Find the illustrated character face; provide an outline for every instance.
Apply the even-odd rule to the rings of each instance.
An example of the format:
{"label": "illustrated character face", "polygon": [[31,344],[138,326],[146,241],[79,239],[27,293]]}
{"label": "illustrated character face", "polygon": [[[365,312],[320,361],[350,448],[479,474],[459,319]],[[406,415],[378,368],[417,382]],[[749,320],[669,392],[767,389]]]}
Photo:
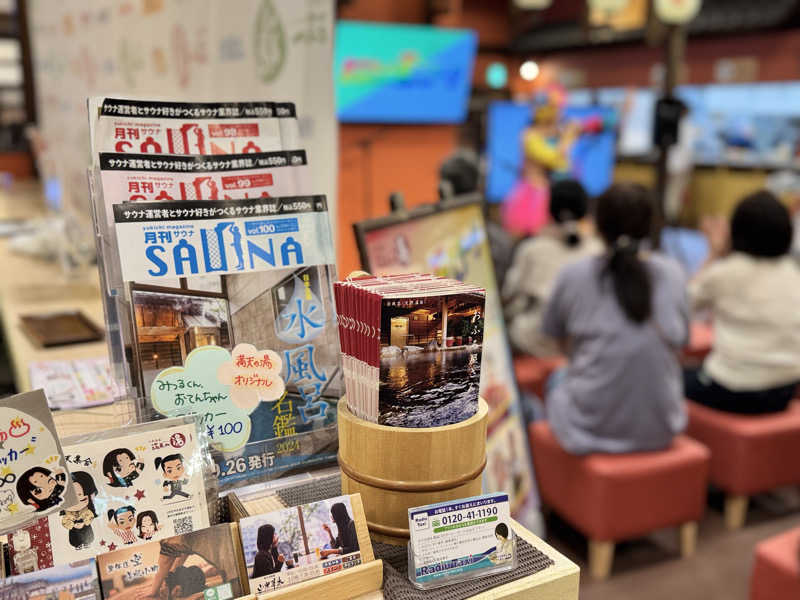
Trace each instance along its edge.
{"label": "illustrated character face", "polygon": [[29,476],[29,482],[33,485],[32,494],[37,500],[46,500],[51,496],[57,484],[56,480],[53,477],[37,472]]}
{"label": "illustrated character face", "polygon": [[119,453],[116,458],[116,465],[114,468],[115,473],[123,479],[135,471],[136,465],[134,461],[125,453]]}
{"label": "illustrated character face", "polygon": [[135,524],[135,517],[133,512],[129,511],[125,511],[116,515],[116,521],[119,527],[123,529],[132,529]]}
{"label": "illustrated character face", "polygon": [[72,511],[79,511],[87,508],[90,500],[89,496],[85,494],[83,489],[81,485],[77,482],[73,482],[73,486],[78,502],[74,505],[68,508],[67,510]]}
{"label": "illustrated character face", "polygon": [[31,541],[29,532],[25,530],[20,530],[15,533],[13,538],[14,542],[15,551],[19,552],[31,549]]}
{"label": "illustrated character face", "polygon": [[163,463],[163,471],[166,478],[170,480],[177,480],[183,477],[185,471],[183,463],[181,459],[174,459]]}
{"label": "illustrated character face", "polygon": [[154,534],[156,530],[155,525],[151,517],[147,516],[142,519],[141,526],[141,532],[143,537],[150,537]]}
{"label": "illustrated character face", "polygon": [[499,543],[505,542],[505,538],[499,533],[495,533],[495,536]]}

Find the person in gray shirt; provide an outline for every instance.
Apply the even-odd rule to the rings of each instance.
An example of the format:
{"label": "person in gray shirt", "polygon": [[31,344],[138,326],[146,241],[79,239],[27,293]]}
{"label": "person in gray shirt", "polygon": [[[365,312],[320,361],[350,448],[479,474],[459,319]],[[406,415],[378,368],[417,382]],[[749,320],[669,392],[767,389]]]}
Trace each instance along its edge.
{"label": "person in gray shirt", "polygon": [[615,453],[656,450],[668,447],[674,436],[685,428],[687,420],[678,352],[687,343],[689,332],[689,308],[684,275],[678,263],[664,256],[640,251],[640,242],[650,235],[654,201],[647,189],[638,184],[616,184],[598,198],[596,210],[597,226],[607,248],[604,254],[583,259],[567,266],[560,273],[543,316],[542,331],[560,342],[570,361],[564,372],[557,374],[546,398],[547,417],[554,434],[567,451],[577,454],[598,452]]}

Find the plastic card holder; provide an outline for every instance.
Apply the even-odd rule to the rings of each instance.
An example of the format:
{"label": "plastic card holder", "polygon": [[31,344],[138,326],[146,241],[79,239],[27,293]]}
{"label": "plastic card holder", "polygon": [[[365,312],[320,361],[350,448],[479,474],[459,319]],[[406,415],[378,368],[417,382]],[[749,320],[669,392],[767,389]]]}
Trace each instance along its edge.
{"label": "plastic card holder", "polygon": [[408,509],[410,538],[408,546],[408,576],[411,584],[419,589],[427,590],[515,569],[517,565],[515,535],[512,529],[508,496],[504,494],[488,494]]}

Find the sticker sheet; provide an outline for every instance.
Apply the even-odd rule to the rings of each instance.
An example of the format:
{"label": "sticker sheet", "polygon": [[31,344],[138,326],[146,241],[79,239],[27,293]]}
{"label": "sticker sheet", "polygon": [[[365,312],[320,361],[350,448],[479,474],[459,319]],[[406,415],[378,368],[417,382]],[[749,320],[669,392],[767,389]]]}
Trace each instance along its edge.
{"label": "sticker sheet", "polygon": [[45,542],[41,524],[10,534],[10,545],[13,551],[12,568],[17,573],[16,561],[21,548],[34,546],[34,539],[38,544],[40,566],[59,563],[59,557],[86,558],[124,547],[208,527],[209,521],[202,457],[195,423],[170,424],[165,427],[126,435],[121,430],[115,438],[72,444],[67,440],[64,447],[65,458],[70,468],[73,489],[77,499],[57,513],[47,517],[49,541]]}
{"label": "sticker sheet", "polygon": [[10,397],[0,401],[0,531],[9,531],[23,523],[57,511],[76,502],[76,497],[69,483],[70,474],[45,396],[42,389]]}

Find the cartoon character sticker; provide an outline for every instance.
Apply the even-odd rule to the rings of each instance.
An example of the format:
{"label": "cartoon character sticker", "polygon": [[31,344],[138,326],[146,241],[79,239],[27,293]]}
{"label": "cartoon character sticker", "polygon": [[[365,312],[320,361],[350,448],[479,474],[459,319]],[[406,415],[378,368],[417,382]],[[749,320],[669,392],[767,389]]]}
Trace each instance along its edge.
{"label": "cartoon character sticker", "polygon": [[108,453],[103,460],[103,474],[107,479],[106,483],[111,487],[130,487],[139,476],[145,466],[143,462],[137,458],[133,452],[126,448],[117,448]]}
{"label": "cartoon character sticker", "polygon": [[189,484],[189,480],[184,478],[185,472],[184,459],[181,454],[171,454],[162,458],[155,458],[155,465],[156,469],[161,469],[163,477],[162,484],[164,495],[161,500],[170,500],[177,497],[185,499],[190,498],[190,493],[183,491],[183,487]]}
{"label": "cartoon character sticker", "polygon": [[89,548],[95,537],[91,522],[98,516],[94,504],[94,499],[97,495],[98,491],[93,479],[90,474],[84,471],[76,471],[71,474],[74,489],[78,498],[78,504],[70,507],[60,513],[62,526],[69,531],[68,539],[71,546],[77,550]]}
{"label": "cartoon character sticker", "polygon": [[7,488],[0,490],[0,511],[8,509],[6,508],[17,500],[12,490]]}
{"label": "cartoon character sticker", "polygon": [[44,467],[37,466],[27,470],[17,482],[17,495],[22,503],[33,507],[36,512],[43,512],[62,504],[65,490],[66,476],[63,469],[55,473]]}
{"label": "cartoon character sticker", "polygon": [[147,511],[140,512],[136,520],[136,527],[139,539],[147,541],[151,541],[157,532],[162,529],[157,514],[152,510],[145,510]]}
{"label": "cartoon character sticker", "polygon": [[134,529],[136,522],[136,509],[130,505],[126,505],[115,509],[109,509],[107,514],[110,529],[120,538],[125,545],[133,544],[137,541]]}
{"label": "cartoon character sticker", "polygon": [[36,550],[32,548],[30,532],[23,529],[18,531],[14,535],[14,543],[15,551],[13,559],[15,574],[23,574],[33,572],[38,570],[38,558]]}

